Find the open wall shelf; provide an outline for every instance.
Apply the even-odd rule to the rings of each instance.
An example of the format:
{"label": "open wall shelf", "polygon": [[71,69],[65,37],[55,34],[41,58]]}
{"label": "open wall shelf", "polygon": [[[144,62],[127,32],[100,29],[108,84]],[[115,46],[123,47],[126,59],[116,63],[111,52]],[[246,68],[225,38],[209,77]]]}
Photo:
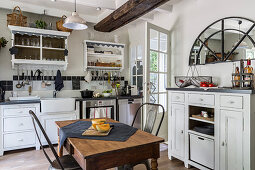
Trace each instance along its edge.
{"label": "open wall shelf", "polygon": [[99,70],[115,70],[113,71],[119,70],[121,71],[124,67],[124,53],[125,45],[123,44],[108,42],[97,41],[85,40],[84,43],[84,71],[96,69]]}
{"label": "open wall shelf", "polygon": [[13,26],[9,25],[8,27],[11,31],[12,35],[12,47],[16,47],[17,53],[13,54],[11,59],[13,69],[18,65],[22,67],[39,67],[46,70],[49,69],[55,69],[66,70],[68,65],[67,56],[68,52],[67,51],[67,39],[70,34],[71,33],[51,30],[40,29],[25,27]]}

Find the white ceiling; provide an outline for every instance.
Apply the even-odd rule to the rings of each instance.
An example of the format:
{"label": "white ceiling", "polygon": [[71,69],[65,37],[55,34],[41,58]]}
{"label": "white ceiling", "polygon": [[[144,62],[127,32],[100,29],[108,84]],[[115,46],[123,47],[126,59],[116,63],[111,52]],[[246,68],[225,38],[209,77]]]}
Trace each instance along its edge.
{"label": "white ceiling", "polygon": [[[17,5],[20,6],[23,11],[31,12],[36,13],[43,14],[43,11],[46,10],[46,14],[52,16],[56,16],[60,17],[63,15],[67,15],[68,17],[73,10],[74,12],[74,4],[75,0],[56,0],[55,2],[51,0],[7,0],[9,1],[4,0],[0,0],[0,7],[5,8],[13,9],[13,7]],[[77,10],[80,16],[81,16],[86,20],[89,22],[93,23],[97,23],[123,4],[129,0],[77,0]],[[164,5],[156,9],[152,12],[141,18],[142,19],[146,19],[150,20],[155,12],[170,13],[172,10],[172,2],[177,1],[175,0],[171,0],[171,1]],[[100,7],[101,9],[99,12],[96,7]]]}

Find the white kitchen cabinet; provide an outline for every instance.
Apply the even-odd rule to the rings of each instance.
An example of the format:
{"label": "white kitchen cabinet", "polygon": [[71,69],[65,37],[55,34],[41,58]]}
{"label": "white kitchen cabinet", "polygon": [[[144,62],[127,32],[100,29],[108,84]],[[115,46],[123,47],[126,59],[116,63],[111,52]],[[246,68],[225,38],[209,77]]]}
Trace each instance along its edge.
{"label": "white kitchen cabinet", "polygon": [[222,110],[220,112],[220,169],[229,170],[242,170],[243,168],[243,160],[242,162],[243,156],[243,139],[242,135],[243,129],[243,113],[238,111]]}
{"label": "white kitchen cabinet", "polygon": [[[171,114],[168,121],[169,123],[168,129],[169,136],[168,155],[171,160],[174,157],[183,161],[186,167],[193,166],[199,169],[232,170],[255,170],[255,121],[255,96],[252,91],[237,91],[233,90],[233,92],[213,92],[201,90],[183,89],[178,90],[169,88],[168,90],[169,96],[169,110],[171,110]],[[194,127],[199,126],[199,124],[210,125],[214,126],[214,134],[210,135],[199,132],[194,130]],[[202,120],[192,117],[192,115],[198,115],[204,109],[213,113],[214,117],[213,121],[208,121]],[[207,139],[203,141],[199,141],[194,138],[191,140],[190,135],[196,135],[197,139]],[[201,154],[197,154],[198,151],[202,152],[203,150],[206,152],[204,156],[200,157]],[[180,132],[183,128],[184,130],[183,137]],[[210,148],[210,153],[205,150]],[[204,147],[207,149],[200,149]],[[210,146],[208,148],[204,146]]]}
{"label": "white kitchen cabinet", "polygon": [[[55,121],[73,120],[76,120],[77,118],[76,114],[59,114],[57,115],[53,115],[41,116],[41,118],[40,120],[42,125],[52,144],[57,144],[58,142],[58,130]],[[47,141],[46,140],[41,133],[41,138],[42,144],[47,145]]]}
{"label": "white kitchen cabinet", "polygon": [[37,116],[40,110],[40,104],[38,103],[32,103],[30,104],[21,104],[5,105],[1,105],[0,108],[0,156],[2,156],[5,150],[6,151],[31,147],[36,147],[36,149],[40,149],[37,146],[37,141],[32,122],[32,120],[29,114],[29,110],[35,111],[34,112]]}
{"label": "white kitchen cabinet", "polygon": [[178,157],[178,158],[183,160],[184,158],[185,139],[184,133],[185,123],[185,106],[181,104],[174,104],[172,105],[171,114],[171,152],[173,156]]}

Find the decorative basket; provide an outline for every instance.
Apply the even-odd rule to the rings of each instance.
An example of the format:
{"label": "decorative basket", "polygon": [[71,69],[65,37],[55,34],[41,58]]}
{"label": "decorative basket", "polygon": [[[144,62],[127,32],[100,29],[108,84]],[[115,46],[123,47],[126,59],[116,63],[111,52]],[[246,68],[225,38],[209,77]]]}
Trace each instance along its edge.
{"label": "decorative basket", "polygon": [[56,27],[58,31],[71,32],[74,30],[66,28],[62,25],[64,24],[64,20],[67,18],[64,14],[61,18],[62,19],[56,22]]}
{"label": "decorative basket", "polygon": [[14,11],[10,14],[7,14],[7,25],[11,25],[20,26],[26,27],[27,25],[27,17],[22,15],[22,12],[19,6],[17,6],[12,10]]}
{"label": "decorative basket", "polygon": [[[212,83],[212,77],[210,76],[199,76],[198,72],[195,66],[193,71],[191,67],[190,67],[187,73],[187,76],[175,76],[175,83],[178,87],[182,88],[187,87],[191,85],[193,85],[197,87],[200,87],[200,83],[203,82],[207,82]],[[196,72],[197,76],[194,76],[194,72]],[[191,71],[191,76],[189,76],[189,72]]]}

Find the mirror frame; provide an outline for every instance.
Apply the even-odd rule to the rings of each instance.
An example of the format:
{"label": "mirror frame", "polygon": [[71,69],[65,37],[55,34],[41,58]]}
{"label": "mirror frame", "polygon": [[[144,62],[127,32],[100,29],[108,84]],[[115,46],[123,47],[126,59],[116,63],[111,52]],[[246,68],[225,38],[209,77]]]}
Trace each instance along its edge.
{"label": "mirror frame", "polygon": [[[205,28],[198,36],[192,46],[189,57],[189,66],[196,65],[200,65],[213,64],[227,62],[231,62],[240,61],[238,60],[227,61],[227,60],[233,53],[245,38],[248,37],[249,39],[252,43],[255,48],[255,42],[254,40],[249,34],[253,29],[255,26],[255,21],[252,20],[244,17],[239,17],[233,16],[231,17],[226,17],[218,20],[214,22]],[[231,50],[230,53],[229,52],[225,58],[224,53],[224,32],[226,31],[237,31],[243,35],[237,43]],[[224,21],[228,19],[240,19],[249,21],[254,24],[245,32],[241,30],[237,29],[225,29],[224,26]],[[209,39],[220,32],[221,34],[221,55],[222,55],[221,59],[216,55],[214,51],[210,49],[206,43]],[[198,58],[203,47],[207,48],[210,51],[217,61],[208,63],[202,64],[197,63],[198,62]],[[217,31],[213,33],[203,41],[200,38],[202,34],[206,31],[212,26],[220,21],[221,23],[221,30]],[[199,48],[198,52],[195,56],[195,61],[196,63],[191,63],[191,58],[193,51],[194,48],[197,42],[200,42],[201,44],[200,48]]]}

